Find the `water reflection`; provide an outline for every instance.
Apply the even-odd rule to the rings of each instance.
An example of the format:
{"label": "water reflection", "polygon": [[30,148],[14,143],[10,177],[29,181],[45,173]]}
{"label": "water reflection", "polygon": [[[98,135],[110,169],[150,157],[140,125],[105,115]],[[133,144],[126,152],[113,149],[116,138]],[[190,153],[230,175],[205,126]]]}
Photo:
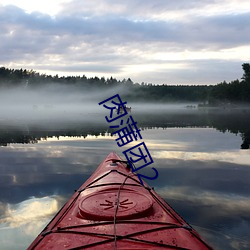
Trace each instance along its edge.
{"label": "water reflection", "polygon": [[[147,109],[135,105],[132,114],[141,129],[154,128],[173,128],[177,127],[181,128],[194,127],[205,127],[214,128],[224,133],[227,131],[234,134],[240,135],[242,139],[239,145],[239,148],[244,149],[248,149],[250,144],[250,109],[222,110],[221,109],[215,110],[197,109],[187,110],[182,107],[182,108],[171,110],[163,106],[150,108],[149,106]],[[59,138],[60,136],[85,137],[91,134],[97,136],[106,132],[110,132],[103,113],[85,113],[84,115],[79,113],[69,119],[62,120],[57,117],[49,119],[31,121],[29,120],[9,120],[0,122],[0,145],[5,146],[11,143],[21,143],[25,144],[30,143],[36,143],[40,140],[50,138],[55,136]]]}
{"label": "water reflection", "polygon": [[57,199],[52,196],[50,197],[36,198],[34,197],[16,204],[7,204],[4,210],[5,214],[4,218],[0,220],[0,221],[3,225],[7,225],[12,228],[14,228],[29,224],[31,224],[31,220],[32,221],[32,225],[28,227],[27,226],[25,232],[30,234],[34,231],[30,229],[36,220],[39,224],[45,216],[46,217],[47,217],[54,214],[58,211],[59,208]]}
{"label": "water reflection", "polygon": [[3,204],[4,208],[1,212],[2,215],[0,219],[0,235],[1,249],[24,249],[24,247],[29,245],[30,239],[36,237],[38,230],[42,230],[46,224],[48,220],[52,218],[62,205],[60,201],[60,197],[50,196],[52,197],[34,198],[34,197],[16,204],[11,204],[9,203]]}
{"label": "water reflection", "polygon": [[[218,115],[212,116],[205,112],[184,114],[182,112],[157,114],[149,120],[145,114],[134,112],[133,117],[143,129],[142,136],[154,160],[154,165],[160,174],[157,180],[149,182],[164,199],[168,202],[217,249],[250,249],[250,200],[249,196],[250,192],[249,180],[250,176],[250,155],[248,150],[239,150],[243,138],[242,134],[246,135],[250,124],[247,117],[244,121],[232,115],[229,119]],[[46,128],[40,125],[29,125],[25,131],[16,127],[1,128],[0,138],[5,138],[6,147],[0,147],[0,235],[1,249],[25,249],[58,209],[91,174],[109,152],[116,151],[122,156],[125,147],[118,148],[114,138],[107,131],[108,124],[104,121],[90,125],[83,123],[50,123]],[[26,140],[17,141],[24,136],[31,136],[33,144],[21,144]],[[150,175],[150,166],[140,172],[146,175]]]}

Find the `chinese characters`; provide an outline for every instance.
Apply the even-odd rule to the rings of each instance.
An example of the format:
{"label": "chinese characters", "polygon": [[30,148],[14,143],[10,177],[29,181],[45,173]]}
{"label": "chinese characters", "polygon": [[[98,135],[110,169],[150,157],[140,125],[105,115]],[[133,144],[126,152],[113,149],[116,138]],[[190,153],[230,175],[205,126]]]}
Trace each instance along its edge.
{"label": "chinese characters", "polygon": [[[109,116],[105,117],[107,122],[113,124],[109,127],[117,130],[112,133],[118,136],[116,140],[118,146],[121,147],[130,143],[133,141],[137,141],[142,138],[140,131],[137,126],[137,122],[135,122],[132,116],[128,116],[127,110],[131,110],[126,107],[126,102],[122,102],[121,97],[117,94],[99,103],[99,105],[103,105],[103,107],[109,110]],[[142,142],[128,149],[123,151],[123,155],[124,154],[133,172],[137,171],[153,163],[153,160],[144,142]],[[143,175],[137,173],[137,175],[142,185],[143,185],[142,178],[153,180],[158,177],[158,173],[156,169],[152,168],[154,172],[154,176],[150,177]],[[138,166],[134,167],[136,163]]]}

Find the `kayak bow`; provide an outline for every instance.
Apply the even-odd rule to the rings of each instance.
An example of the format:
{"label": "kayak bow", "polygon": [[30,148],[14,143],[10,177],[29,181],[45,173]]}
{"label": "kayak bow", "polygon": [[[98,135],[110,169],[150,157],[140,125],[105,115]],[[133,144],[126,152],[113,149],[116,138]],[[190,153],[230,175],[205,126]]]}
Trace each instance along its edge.
{"label": "kayak bow", "polygon": [[212,249],[189,224],[174,211],[172,207],[168,204],[147,184],[141,185],[136,173],[132,173],[127,162],[123,161],[116,153],[110,153],[86,182],[77,190],[69,201],[62,208],[28,248],[28,250],[35,249],[124,249],[151,249],[190,249],[194,250],[203,249]]}

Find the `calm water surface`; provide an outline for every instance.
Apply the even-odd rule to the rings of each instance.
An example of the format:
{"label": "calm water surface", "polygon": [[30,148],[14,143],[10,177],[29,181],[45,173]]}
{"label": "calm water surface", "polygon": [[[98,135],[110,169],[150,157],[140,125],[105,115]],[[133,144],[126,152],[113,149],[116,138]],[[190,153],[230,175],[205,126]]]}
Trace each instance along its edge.
{"label": "calm water surface", "polygon": [[[142,130],[142,137],[148,148],[154,161],[154,166],[159,172],[158,179],[148,183],[180,214],[216,249],[250,249],[250,149],[241,149],[249,146],[249,132],[250,124],[248,111],[211,111],[168,109],[161,108],[156,111],[148,109],[142,110],[137,109],[131,114]],[[124,147],[118,147],[115,141],[115,137],[111,136],[103,114],[89,112],[84,119],[77,117],[58,120],[34,119],[29,122],[22,120],[4,119],[0,120],[0,189],[0,237],[1,249],[25,249],[79,186],[87,179],[100,163],[112,150],[123,156]],[[141,172],[150,175],[150,166]]]}

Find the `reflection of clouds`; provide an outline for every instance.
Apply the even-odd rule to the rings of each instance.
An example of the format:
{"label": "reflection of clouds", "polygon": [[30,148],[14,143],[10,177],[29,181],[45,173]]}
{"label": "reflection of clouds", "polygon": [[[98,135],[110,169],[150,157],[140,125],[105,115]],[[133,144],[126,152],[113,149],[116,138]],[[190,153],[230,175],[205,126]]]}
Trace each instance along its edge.
{"label": "reflection of clouds", "polygon": [[48,150],[47,155],[47,157],[52,158],[50,157],[56,158],[60,158],[64,156],[64,151],[61,149],[55,149],[53,148],[52,150]]}
{"label": "reflection of clouds", "polygon": [[[60,194],[71,192],[73,188],[78,188],[91,174],[103,160],[111,151],[115,151],[122,150],[117,146],[114,138],[106,139],[87,139],[76,140],[73,136],[70,140],[40,142],[36,144],[26,144],[28,145],[13,144],[3,150],[0,154],[1,161],[0,162],[1,174],[0,188],[2,188],[0,195],[0,200],[4,200],[10,203],[16,203],[26,199],[33,195],[49,195],[57,193]],[[17,194],[16,189],[23,191]],[[10,192],[14,194],[11,197],[9,194]]]}
{"label": "reflection of clouds", "polygon": [[153,147],[160,148],[171,151],[177,147],[179,147],[179,150],[195,152],[198,150],[200,152],[217,152],[222,150],[226,151],[235,149],[235,145],[241,145],[242,139],[239,135],[235,136],[235,135],[228,132],[222,133],[212,128],[187,128],[168,128],[164,130],[160,129],[148,131],[145,134],[145,138],[147,142],[147,145],[152,145],[152,149]]}
{"label": "reflection of clouds", "polygon": [[176,159],[189,160],[210,161],[220,161],[237,164],[245,165],[249,166],[250,158],[249,152],[247,151],[240,150],[234,151],[230,151],[210,152],[192,152],[172,151],[166,151],[162,150],[164,151],[154,151],[150,154],[153,158],[166,159]]}
{"label": "reflection of clouds", "polygon": [[161,143],[152,142],[149,140],[147,141],[146,142],[148,148],[152,148],[152,150],[164,150],[164,149],[169,151],[176,150],[185,150],[187,149],[187,145],[174,142],[170,142],[164,141]]}
{"label": "reflection of clouds", "polygon": [[3,202],[0,202],[0,221],[3,216],[4,216],[6,209],[7,204]]}
{"label": "reflection of clouds", "polygon": [[37,198],[32,198],[24,201],[15,205],[11,204],[4,204],[5,211],[5,215],[0,218],[0,235],[1,249],[25,249],[34,239],[51,219],[54,214],[58,211],[60,206],[62,202],[60,197],[56,196],[49,197]]}
{"label": "reflection of clouds", "polygon": [[55,136],[47,138],[43,140],[40,141],[42,142],[46,141],[45,142],[62,141],[78,141],[95,140],[103,140],[114,139],[114,136],[111,136],[111,133],[103,133],[105,134],[95,135],[87,135],[86,137],[82,136],[75,137],[67,136],[58,136],[60,137]]}
{"label": "reflection of clouds", "polygon": [[194,227],[204,239],[211,244],[214,248],[215,249],[219,249],[223,250],[226,249],[239,250],[246,249],[250,249],[250,238],[248,237],[244,238],[235,236],[238,235],[240,231],[241,232],[249,232],[250,230],[250,225],[247,225],[243,226],[241,222],[238,226],[236,225],[230,228],[226,228],[229,230],[224,230],[227,232],[221,232],[201,227],[195,225]]}
{"label": "reflection of clouds", "polygon": [[250,225],[249,221],[250,217],[249,213],[250,209],[250,200],[249,196],[244,196],[226,193],[206,191],[182,186],[184,187],[165,187],[155,191],[168,202],[190,223],[195,226],[198,232],[216,249],[250,249]]}
{"label": "reflection of clouds", "polygon": [[12,181],[13,183],[17,183],[17,176],[16,175],[12,175]]}
{"label": "reflection of clouds", "polygon": [[191,188],[181,186],[183,187],[168,187],[160,188],[157,192],[160,196],[166,200],[171,199],[179,200],[190,204],[191,203],[201,206],[211,206],[209,207],[215,206],[221,208],[217,212],[216,216],[224,214],[226,215],[231,214],[238,215],[247,214],[248,216],[250,209],[250,198],[248,197],[238,195],[234,194],[228,194],[217,192],[202,191],[201,189],[195,190]]}
{"label": "reflection of clouds", "polygon": [[33,230],[29,230],[38,222],[42,220],[41,219],[49,217],[54,214],[58,211],[58,202],[55,197],[45,197],[41,198],[33,198],[14,205],[10,204],[6,205],[5,216],[0,219],[0,224],[5,223],[3,224],[7,225],[12,228],[19,227],[25,224],[26,224],[26,233],[30,233],[33,234]]}
{"label": "reflection of clouds", "polygon": [[100,164],[110,151],[116,151],[120,150],[116,144],[115,139],[112,137],[108,139],[85,139],[83,138],[79,139],[71,138],[71,139],[41,142],[34,145],[25,145],[25,146],[18,144],[11,145],[8,149],[12,151],[4,158],[6,162],[2,162],[3,165],[11,164],[11,168],[5,169],[6,173],[5,174],[10,176],[17,175],[16,178],[12,178],[11,182],[14,184],[19,181],[18,176],[18,169],[20,165],[25,166],[23,170],[28,170],[27,175],[36,174],[42,175],[45,174],[62,174],[89,173]]}

